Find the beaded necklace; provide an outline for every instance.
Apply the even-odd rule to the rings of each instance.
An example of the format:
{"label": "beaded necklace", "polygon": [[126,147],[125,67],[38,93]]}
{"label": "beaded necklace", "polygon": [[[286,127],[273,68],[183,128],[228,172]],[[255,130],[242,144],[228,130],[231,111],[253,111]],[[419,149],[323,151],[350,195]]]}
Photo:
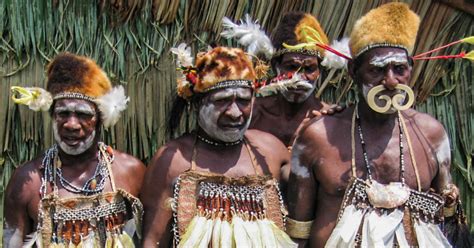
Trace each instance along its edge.
{"label": "beaded necklace", "polygon": [[[405,167],[404,156],[403,147],[404,149],[403,140],[403,131],[402,122],[399,114],[397,119],[399,130],[399,137],[400,159],[400,177],[402,185],[403,187],[405,184],[405,175],[404,177]],[[363,135],[361,124],[361,122],[358,111],[357,112],[356,118],[358,131],[361,142],[362,149],[363,155],[364,160],[368,175],[368,178],[371,183],[373,180],[369,161],[366,149],[366,144],[364,140]]]}
{"label": "beaded necklace", "polygon": [[201,136],[202,135],[196,134],[198,139],[203,142],[214,146],[234,146],[239,144],[242,143],[243,139],[240,139],[236,141],[232,142],[221,142],[213,141]]}
{"label": "beaded necklace", "polygon": [[108,153],[107,150],[108,146],[99,141],[98,161],[93,175],[81,186],[74,185],[63,176],[62,165],[58,155],[58,149],[56,144],[45,152],[42,164],[45,171],[45,177],[42,183],[41,190],[42,194],[46,192],[46,182],[53,182],[55,191],[57,189],[56,183],[58,177],[59,182],[63,188],[70,192],[75,194],[90,195],[96,194],[102,192],[105,187],[106,180],[109,176],[109,172],[107,164],[113,162],[114,158],[113,154]]}

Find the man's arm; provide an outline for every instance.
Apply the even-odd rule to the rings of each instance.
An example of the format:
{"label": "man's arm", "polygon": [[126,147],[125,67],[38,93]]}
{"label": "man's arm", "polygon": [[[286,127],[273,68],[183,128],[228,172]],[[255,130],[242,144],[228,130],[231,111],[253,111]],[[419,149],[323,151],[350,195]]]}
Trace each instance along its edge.
{"label": "man's arm", "polygon": [[16,169],[16,170],[10,180],[6,189],[5,194],[4,216],[5,216],[3,239],[3,247],[21,247],[25,236],[33,232],[33,228],[32,224],[33,222],[28,213],[28,205],[33,204],[32,202],[34,194],[39,192],[39,187],[35,189],[34,185],[37,184],[37,173],[32,168],[32,163],[30,163]]}
{"label": "man's arm", "polygon": [[148,166],[145,174],[145,178],[141,190],[140,196],[144,207],[143,230],[143,247],[172,247],[172,236],[171,231],[172,219],[171,200],[173,196],[172,193],[172,181],[174,177],[171,168],[173,166],[172,161],[172,154],[166,151],[167,147],[161,147]]}
{"label": "man's arm", "polygon": [[317,182],[314,176],[312,166],[314,159],[315,153],[311,152],[312,141],[308,131],[305,131],[301,136],[297,137],[292,150],[290,176],[288,186],[288,203],[289,217],[287,231],[300,246],[304,246],[309,238],[309,235],[311,227],[311,222],[314,218],[316,204],[317,190]]}

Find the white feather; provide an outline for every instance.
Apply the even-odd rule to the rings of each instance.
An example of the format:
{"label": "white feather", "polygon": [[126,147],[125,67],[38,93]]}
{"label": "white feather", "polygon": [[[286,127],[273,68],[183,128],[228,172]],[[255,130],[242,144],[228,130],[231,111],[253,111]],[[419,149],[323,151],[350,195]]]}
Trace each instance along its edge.
{"label": "white feather", "polygon": [[186,43],[181,43],[177,46],[179,47],[171,48],[170,50],[173,54],[177,55],[177,59],[176,63],[178,67],[184,66],[182,67],[188,67],[193,65],[193,59],[191,55],[191,47],[188,47]]}
{"label": "white feather", "polygon": [[[325,56],[321,64],[323,66],[327,68],[334,69],[339,69],[346,68],[347,66],[347,59],[346,59],[335,54],[329,51],[325,51]],[[349,40],[350,39],[346,37],[339,41],[335,40],[332,43],[330,47],[339,52],[349,57],[350,57]]]}
{"label": "white feather", "polygon": [[253,22],[249,15],[247,13],[245,16],[245,20],[241,20],[241,24],[239,25],[232,22],[229,18],[225,17],[223,19],[223,25],[224,31],[220,33],[224,37],[229,39],[234,38],[238,39],[238,43],[246,47],[248,53],[253,55],[264,54],[267,59],[271,59],[274,49],[270,39],[263,30],[260,29],[260,25],[256,22]]}
{"label": "white feather", "polygon": [[123,86],[119,86],[114,88],[106,94],[96,99],[95,101],[101,113],[103,124],[106,128],[110,127],[116,124],[116,123],[120,117],[121,112],[126,109],[129,98],[125,95]]}
{"label": "white feather", "polygon": [[289,79],[279,80],[276,82],[268,84],[258,89],[258,94],[264,97],[280,92],[288,90],[290,88],[294,88],[301,87],[305,88],[312,87],[312,85],[305,80],[303,80],[299,74],[294,74],[292,78]]}
{"label": "white feather", "polygon": [[36,246],[36,247],[40,248],[44,247],[42,245],[42,237],[40,232],[38,231],[36,231],[32,233],[27,235],[24,240],[22,247],[23,248],[29,248],[34,246],[35,244]]}

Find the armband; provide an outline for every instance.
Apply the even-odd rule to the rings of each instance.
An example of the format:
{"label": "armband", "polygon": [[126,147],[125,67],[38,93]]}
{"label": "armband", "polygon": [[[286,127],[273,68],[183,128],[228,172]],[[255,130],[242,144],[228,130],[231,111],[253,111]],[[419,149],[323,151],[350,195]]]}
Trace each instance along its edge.
{"label": "armband", "polygon": [[288,235],[292,238],[301,239],[309,239],[310,235],[311,228],[313,221],[314,220],[308,221],[298,221],[287,217],[286,220],[286,231]]}

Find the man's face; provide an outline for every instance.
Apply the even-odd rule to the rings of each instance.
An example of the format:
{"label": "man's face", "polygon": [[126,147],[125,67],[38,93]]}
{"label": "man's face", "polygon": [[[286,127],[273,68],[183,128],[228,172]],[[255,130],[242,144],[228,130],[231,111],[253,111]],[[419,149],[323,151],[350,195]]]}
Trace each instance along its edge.
{"label": "man's face", "polygon": [[[352,74],[355,81],[358,84],[362,91],[362,95],[367,103],[369,102],[368,95],[369,91],[376,86],[383,85],[383,90],[376,94],[373,100],[377,106],[382,106],[386,104],[385,100],[378,98],[381,96],[388,96],[390,99],[394,96],[398,94],[406,95],[406,92],[396,89],[398,84],[406,85],[410,82],[412,66],[409,63],[409,59],[405,50],[398,48],[390,48],[384,47],[382,48],[374,48],[368,51],[360,58],[360,62],[356,68],[353,68]],[[386,113],[388,114],[396,112],[396,110],[392,106]],[[406,100],[403,98],[399,103],[400,105]]]}
{"label": "man's face", "polygon": [[60,99],[55,102],[53,113],[53,125],[54,137],[60,148],[66,153],[72,155],[77,155],[82,153],[89,149],[94,142],[96,133],[98,118],[94,104],[88,101],[79,99]]}
{"label": "man's face", "polygon": [[199,108],[198,124],[209,136],[219,141],[228,142],[232,142],[241,140],[250,123],[253,101],[253,96],[251,88],[228,88],[216,90],[209,93],[204,97]]}
{"label": "man's face", "polygon": [[278,74],[282,74],[290,72],[295,73],[299,73],[304,81],[306,82],[305,86],[294,88],[292,88],[282,92],[282,94],[288,102],[300,103],[304,101],[309,98],[314,91],[316,86],[316,82],[319,77],[320,73],[318,60],[316,56],[313,56],[296,53],[287,53],[282,55],[280,62],[275,64],[275,68]]}

